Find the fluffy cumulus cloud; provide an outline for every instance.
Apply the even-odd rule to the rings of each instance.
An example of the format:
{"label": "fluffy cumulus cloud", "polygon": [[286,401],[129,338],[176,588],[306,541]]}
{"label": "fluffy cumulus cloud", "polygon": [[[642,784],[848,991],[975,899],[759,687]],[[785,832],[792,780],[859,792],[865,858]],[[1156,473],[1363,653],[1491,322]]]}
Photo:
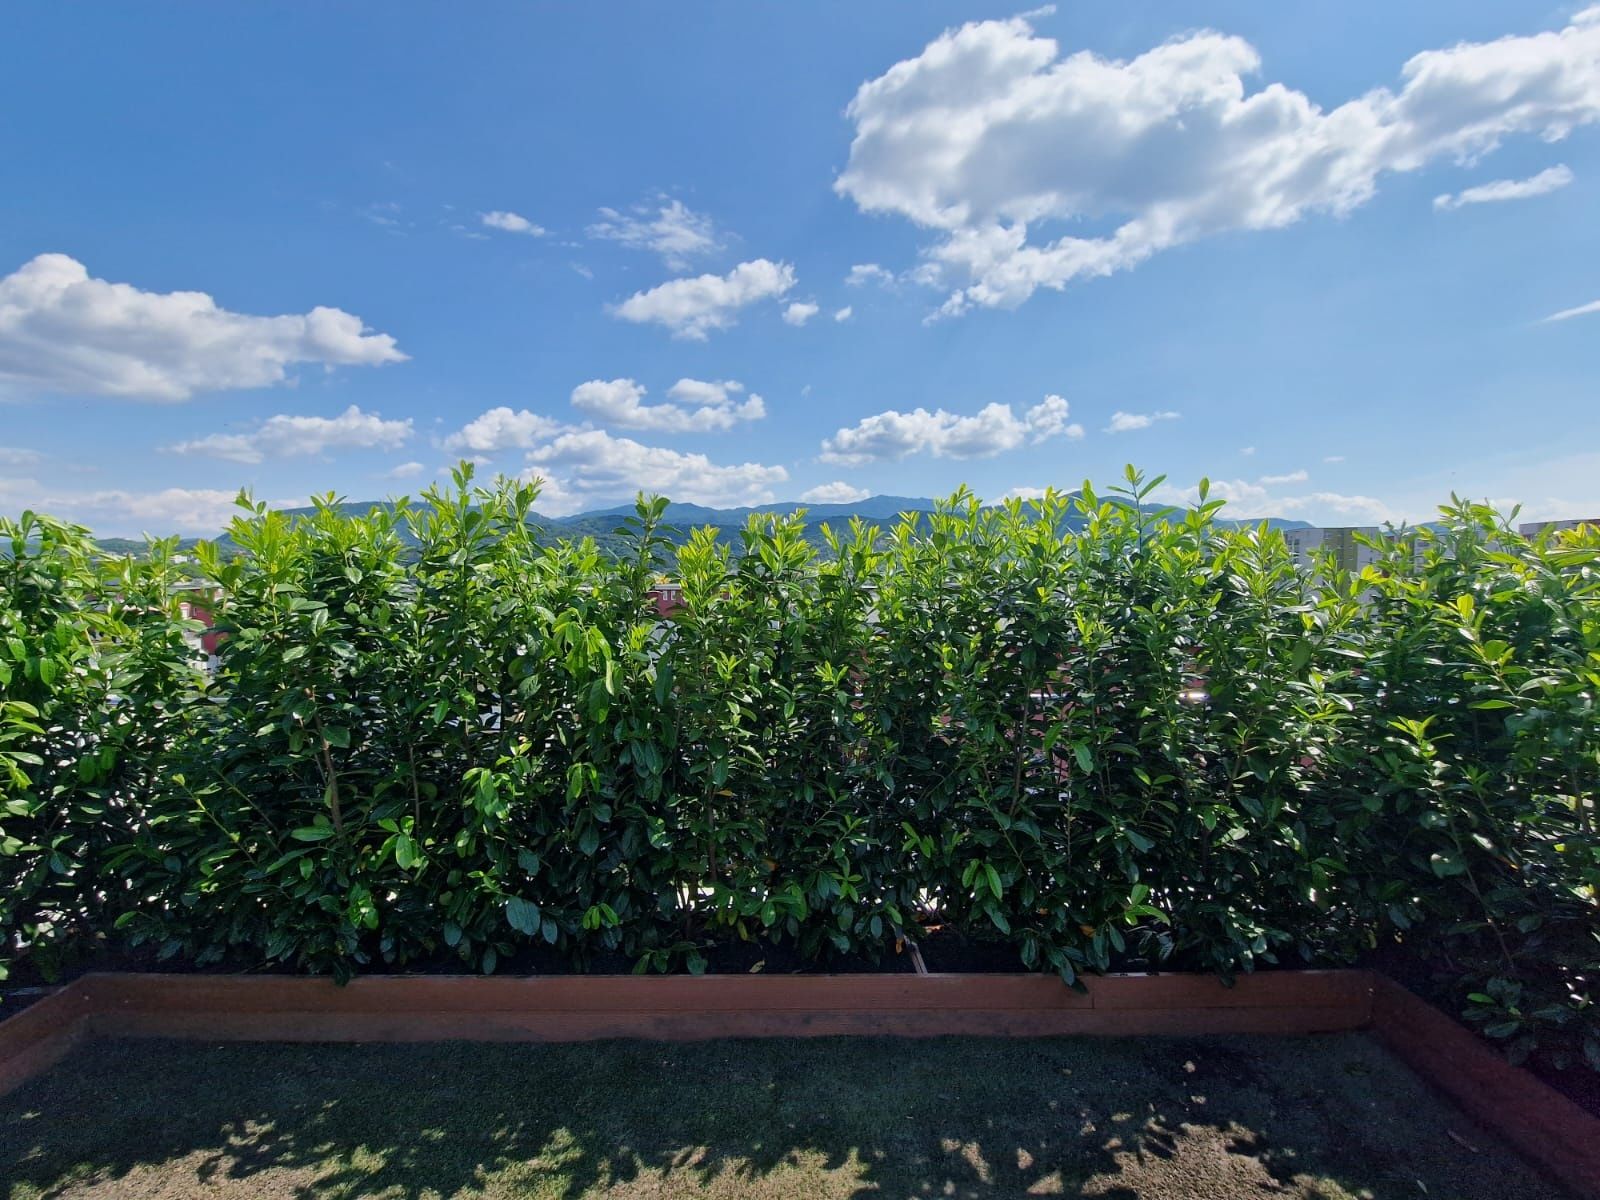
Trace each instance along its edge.
{"label": "fluffy cumulus cloud", "polygon": [[836,310],[833,315],[834,321],[841,323],[849,321],[853,315],[853,306],[847,305]]}
{"label": "fluffy cumulus cloud", "polygon": [[635,205],[626,213],[610,208],[600,208],[601,221],[588,226],[589,237],[614,241],[631,248],[655,252],[671,270],[684,270],[693,259],[720,249],[723,241],[710,217],[693,211],[676,198],[658,196],[652,201]]}
{"label": "fluffy cumulus cloud", "polygon": [[1434,198],[1434,209],[1447,210],[1475,204],[1492,203],[1536,197],[1558,190],[1569,185],[1575,179],[1572,171],[1564,165],[1556,165],[1523,180],[1498,180],[1467,188],[1456,194],[1442,194]]}
{"label": "fluffy cumulus cloud", "polygon": [[425,465],[417,461],[409,461],[397,465],[385,472],[385,478],[392,480],[403,480],[415,478],[426,471]]}
{"label": "fluffy cumulus cloud", "polygon": [[237,491],[175,487],[144,492],[119,489],[75,490],[33,479],[0,479],[0,511],[15,512],[27,507],[86,525],[101,536],[216,535],[239,511],[236,507]]}
{"label": "fluffy cumulus cloud", "polygon": [[871,494],[867,489],[857,487],[843,481],[831,481],[811,488],[801,493],[799,499],[804,502],[814,504],[837,504],[852,503],[865,499]]}
{"label": "fluffy cumulus cloud", "polygon": [[548,482],[540,501],[541,509],[550,512],[571,511],[594,502],[623,500],[641,491],[669,496],[674,500],[717,506],[757,504],[773,500],[772,488],[788,479],[785,468],[751,462],[729,465],[714,464],[706,455],[650,446],[600,430],[570,430],[529,451],[527,457],[533,472]]}
{"label": "fluffy cumulus cloud", "polygon": [[[1024,17],[971,23],[940,35],[921,52],[862,85],[846,110],[856,129],[848,162],[834,186],[866,212],[898,214],[935,233],[919,276],[948,292],[941,313],[1022,303],[1037,289],[1127,269],[1164,249],[1226,231],[1280,229],[1314,213],[1345,214],[1370,200],[1384,172],[1412,171],[1439,159],[1474,160],[1514,134],[1554,140],[1600,119],[1600,7],[1590,7],[1558,30],[1425,51],[1403,64],[1397,88],[1378,88],[1327,111],[1283,82],[1251,86],[1263,67],[1256,49],[1239,37],[1206,30],[1186,34],[1124,61],[1085,51],[1064,55],[1055,40],[1037,35]],[[1060,235],[1064,221],[1084,229]]]}
{"label": "fluffy cumulus cloud", "polygon": [[783,322],[798,327],[804,325],[819,312],[819,305],[815,303],[796,301],[787,305],[782,315]]}
{"label": "fluffy cumulus cloud", "polygon": [[359,317],[332,307],[317,307],[304,314],[263,317],[236,313],[219,307],[211,296],[198,292],[156,293],[91,277],[83,264],[64,254],[42,254],[0,280],[0,389],[114,396],[178,402],[204,392],[281,384],[296,364],[378,365],[406,360],[392,337],[368,330]]}
{"label": "fluffy cumulus cloud", "polygon": [[485,455],[516,448],[526,449],[564,429],[563,422],[524,409],[515,411],[504,405],[487,411],[444,439],[441,444],[444,450],[473,455]]}
{"label": "fluffy cumulus cloud", "polygon": [[963,416],[940,409],[931,411],[920,407],[908,413],[891,410],[864,418],[853,426],[841,429],[823,442],[821,461],[848,466],[898,460],[917,453],[957,459],[989,457],[1020,446],[1058,436],[1079,439],[1085,434],[1081,425],[1068,423],[1068,404],[1061,396],[1051,395],[1018,417],[1009,404],[991,403],[974,416]]}
{"label": "fluffy cumulus cloud", "polygon": [[353,449],[397,449],[412,437],[412,419],[387,420],[352,405],[334,418],[278,414],[268,418],[249,432],[234,434],[218,433],[168,446],[169,451],[180,454],[208,456],[243,463],[260,463],[266,459],[324,455],[330,451]]}
{"label": "fluffy cumulus cloud", "polygon": [[1319,514],[1319,519],[1333,523],[1334,519],[1364,524],[1400,523],[1408,518],[1380,498],[1327,491],[1315,491],[1281,498],[1276,502],[1283,512],[1293,516],[1307,517],[1312,514]]}
{"label": "fluffy cumulus cloud", "polygon": [[[1209,498],[1227,501],[1220,515],[1225,519],[1244,520],[1272,517],[1298,518],[1328,525],[1348,524],[1379,525],[1389,522],[1399,523],[1407,517],[1380,498],[1321,490],[1313,491],[1283,490],[1284,485],[1308,482],[1308,472],[1301,470],[1286,474],[1262,476],[1254,480],[1209,480]],[[1168,483],[1158,488],[1152,495],[1154,502],[1186,508],[1199,502],[1198,486],[1184,487]]]}
{"label": "fluffy cumulus cloud", "polygon": [[1031,441],[1036,442],[1062,435],[1075,440],[1084,437],[1084,431],[1081,425],[1069,422],[1069,406],[1067,401],[1059,395],[1050,394],[1038,405],[1031,409],[1026,415],[1026,422],[1031,433]]}
{"label": "fluffy cumulus cloud", "polygon": [[503,232],[535,237],[544,236],[547,231],[524,216],[511,211],[491,211],[480,214],[480,220],[484,226]]}
{"label": "fluffy cumulus cloud", "polygon": [[86,514],[90,525],[103,528],[107,519],[136,523],[139,530],[162,535],[168,531],[190,533],[219,532],[239,513],[237,492],[215,489],[196,489],[173,487],[150,492],[100,491],[79,495],[72,504],[80,512]]}
{"label": "fluffy cumulus cloud", "polygon": [[1147,429],[1158,422],[1180,419],[1181,414],[1174,411],[1159,411],[1147,413],[1132,413],[1118,410],[1114,413],[1109,424],[1105,428],[1105,432],[1113,434]]}
{"label": "fluffy cumulus cloud", "polygon": [[739,264],[726,275],[707,274],[673,280],[635,294],[611,309],[615,316],[631,322],[660,324],[678,337],[693,340],[705,340],[710,332],[731,327],[742,309],[765,300],[782,298],[796,283],[795,271],[790,264],[757,259]]}
{"label": "fluffy cumulus cloud", "polygon": [[642,403],[647,390],[633,379],[595,380],[581,384],[571,393],[571,405],[595,419],[622,428],[668,433],[723,432],[740,422],[762,419],[766,412],[762,396],[753,393],[744,398],[745,386],[737,381],[703,381],[685,378],[681,379],[668,390],[671,402],[651,405]]}

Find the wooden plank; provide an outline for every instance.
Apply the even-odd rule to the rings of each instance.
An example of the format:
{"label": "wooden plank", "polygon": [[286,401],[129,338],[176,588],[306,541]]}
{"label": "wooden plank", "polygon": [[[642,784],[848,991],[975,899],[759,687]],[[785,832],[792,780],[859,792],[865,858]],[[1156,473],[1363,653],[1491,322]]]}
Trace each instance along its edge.
{"label": "wooden plank", "polygon": [[1471,1031],[1392,980],[1377,975],[1374,981],[1373,1021],[1376,1032],[1388,1049],[1472,1116],[1586,1200],[1600,1200],[1600,1121],[1528,1072],[1509,1063]]}
{"label": "wooden plank", "polygon": [[270,976],[192,976],[128,974],[86,976],[102,1008],[154,1008],[177,1004],[191,1010],[271,1013],[291,1009],[382,1014],[398,1007],[432,1012],[563,1011],[658,1012],[676,1010],[710,1012],[758,1009],[775,1012],[847,1008],[943,1009],[969,1007],[1031,1011],[1043,1008],[1092,1008],[1094,997],[1073,991],[1054,977],[1005,975],[680,976],[578,976],[506,978],[469,976],[361,977],[342,988],[325,979]]}
{"label": "wooden plank", "polygon": [[73,984],[59,990],[0,1022],[0,1095],[8,1092],[60,1060],[85,1033],[92,1002],[85,989]]}
{"label": "wooden plank", "polygon": [[1345,1006],[1365,1014],[1370,1010],[1370,981],[1359,971],[1310,971],[1241,976],[1231,988],[1211,976],[1171,975],[1110,976],[1086,979],[1087,993],[1076,992],[1051,975],[652,976],[579,976],[508,978],[465,976],[361,977],[342,987],[324,979],[270,976],[101,975],[86,977],[103,1006],[141,1009],[179,1004],[190,1010],[272,1013],[288,1009],[383,1014],[399,1008],[430,1012],[559,1011],[657,1012],[678,1010],[703,1012],[784,1011],[861,1008],[1018,1010],[1333,1007]]}
{"label": "wooden plank", "polygon": [[1087,993],[1074,991],[1053,977],[1040,975],[591,977],[512,978],[450,977],[366,977],[340,989],[327,980],[286,977],[94,976],[88,981],[96,998],[95,1030],[107,1034],[304,1040],[569,1039],[588,1037],[696,1038],[864,1033],[900,1036],[1102,1034],[1300,1033],[1362,1027],[1370,1017],[1370,982],[1364,972],[1315,972],[1315,978],[1252,977],[1229,989],[1209,977],[1165,976],[1107,977],[1089,981]]}
{"label": "wooden plank", "polygon": [[1215,976],[1191,974],[1142,975],[1111,975],[1087,981],[1097,1009],[1249,1008],[1292,1008],[1302,1006],[1350,1007],[1361,1012],[1363,1025],[1370,1014],[1371,980],[1365,972],[1350,970],[1306,970],[1243,974],[1230,987]]}
{"label": "wooden plank", "polygon": [[838,1009],[728,1012],[593,1012],[563,1011],[462,1013],[457,1011],[394,1014],[320,1013],[249,1014],[130,1011],[103,1014],[95,1018],[93,1029],[101,1035],[177,1037],[204,1040],[407,1042],[446,1040],[497,1041],[575,1041],[614,1038],[662,1040],[701,1040],[734,1037],[900,1036],[1000,1035],[1025,1036],[1093,1032],[1093,1010],[1046,1010],[1034,1015],[1009,1011],[861,1010]]}
{"label": "wooden plank", "polygon": [[975,1036],[1032,1037],[1307,1033],[1358,1028],[1362,1022],[1346,1007],[1283,1010],[1238,1008],[1106,1012],[1089,1009],[996,1010],[854,1009],[723,1012],[590,1012],[564,1011],[463,1013],[458,1011],[375,1014],[339,1012],[230,1013],[181,1011],[114,1011],[95,1016],[92,1028],[97,1035],[172,1037],[199,1040],[258,1040],[303,1042],[574,1041],[610,1038],[685,1040],[743,1037],[891,1036],[898,1037]]}
{"label": "wooden plank", "polygon": [[[1248,977],[1231,989],[1206,976],[1108,976],[1088,981],[1088,993],[1075,992],[1053,977],[1041,975],[589,977],[511,978],[453,977],[364,977],[341,988],[324,979],[276,976],[90,975],[73,985],[71,1005],[38,1012],[31,1024],[104,1035],[303,1041],[568,1040],[616,1037],[682,1039],[733,1037],[872,1035],[901,1036],[1195,1035],[1213,1033],[1302,1033],[1358,1028],[1369,1019],[1370,981],[1365,972],[1308,972],[1303,980],[1286,974]],[[0,1031],[25,1041],[26,1027]]]}

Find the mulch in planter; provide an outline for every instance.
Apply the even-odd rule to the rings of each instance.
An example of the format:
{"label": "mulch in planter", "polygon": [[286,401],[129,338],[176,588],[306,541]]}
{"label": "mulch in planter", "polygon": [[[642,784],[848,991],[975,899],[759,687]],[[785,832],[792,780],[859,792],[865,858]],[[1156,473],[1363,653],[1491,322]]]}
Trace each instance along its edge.
{"label": "mulch in planter", "polygon": [[1453,1200],[1556,1200],[1561,1194],[1491,1135],[1437,1097],[1365,1034],[1286,1038],[1018,1039],[951,1038],[922,1042],[869,1038],[705,1042],[691,1045],[620,1041],[565,1045],[280,1045],[111,1040],[80,1048],[48,1074],[0,1100],[0,1174],[18,1196],[315,1197],[395,1196],[736,1198],[740,1200],[830,1200],[834,1197],[1088,1195],[1166,1200],[1218,1200],[1449,1197]]}

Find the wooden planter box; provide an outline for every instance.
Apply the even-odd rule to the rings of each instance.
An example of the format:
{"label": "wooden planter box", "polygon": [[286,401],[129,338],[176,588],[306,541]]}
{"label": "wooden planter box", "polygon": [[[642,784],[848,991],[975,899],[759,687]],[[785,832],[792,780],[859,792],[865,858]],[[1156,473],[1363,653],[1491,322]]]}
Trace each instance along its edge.
{"label": "wooden planter box", "polygon": [[1074,992],[1049,975],[573,976],[520,978],[463,976],[369,976],[340,987],[323,978],[90,973],[0,1024],[0,1093],[56,1063],[77,1041],[94,1036],[143,1036],[214,1040],[388,1042],[449,1040],[566,1041],[612,1038],[691,1040],[723,1037],[896,1036],[971,1036],[1301,1034],[1371,1028],[1399,1057],[1473,1116],[1582,1196],[1600,1198],[1600,1120],[1501,1057],[1462,1026],[1386,978],[1362,969],[1242,975],[1232,987],[1202,975],[1118,975],[1086,978],[1087,992]]}

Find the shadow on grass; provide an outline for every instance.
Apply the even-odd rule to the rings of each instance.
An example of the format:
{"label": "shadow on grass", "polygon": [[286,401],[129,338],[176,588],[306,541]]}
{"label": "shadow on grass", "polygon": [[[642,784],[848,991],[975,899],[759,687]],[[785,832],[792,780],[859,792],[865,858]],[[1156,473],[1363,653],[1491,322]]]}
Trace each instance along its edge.
{"label": "shadow on grass", "polygon": [[396,1198],[472,1195],[571,1198],[588,1195],[776,1197],[1096,1195],[1112,1200],[1189,1196],[1559,1196],[1359,1034],[1316,1038],[728,1041],[697,1044],[617,1042],[576,1045],[269,1045],[118,1041],[83,1047],[53,1072],[0,1102],[0,1196],[214,1195]]}

